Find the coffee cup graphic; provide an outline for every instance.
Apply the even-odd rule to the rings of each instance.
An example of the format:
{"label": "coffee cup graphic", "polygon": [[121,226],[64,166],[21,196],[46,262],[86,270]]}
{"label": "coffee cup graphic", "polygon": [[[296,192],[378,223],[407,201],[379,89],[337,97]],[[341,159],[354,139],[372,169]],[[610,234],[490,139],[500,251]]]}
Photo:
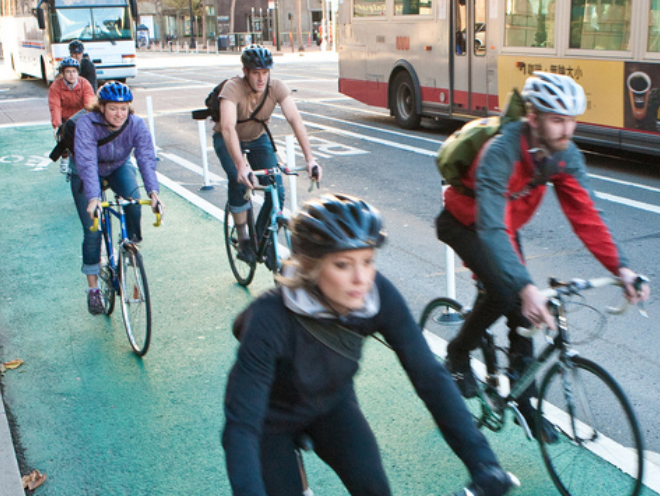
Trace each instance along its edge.
{"label": "coffee cup graphic", "polygon": [[640,120],[644,119],[646,115],[649,95],[651,88],[651,78],[644,72],[638,71],[630,74],[627,80],[627,85],[629,92],[632,112],[635,119]]}

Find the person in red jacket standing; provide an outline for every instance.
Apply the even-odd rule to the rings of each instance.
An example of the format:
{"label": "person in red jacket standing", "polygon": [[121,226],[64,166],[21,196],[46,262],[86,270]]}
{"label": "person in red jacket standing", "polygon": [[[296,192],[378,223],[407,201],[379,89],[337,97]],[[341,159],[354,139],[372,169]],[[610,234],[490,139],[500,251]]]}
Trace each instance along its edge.
{"label": "person in red jacket standing", "polygon": [[[78,61],[70,57],[62,60],[59,70],[60,76],[51,84],[48,95],[48,100],[52,126],[55,132],[55,137],[59,141],[61,129],[66,121],[76,113],[92,103],[95,97],[94,91],[90,83],[85,79],[80,77],[80,65]],[[63,156],[60,166],[61,173],[68,173],[68,156]]]}

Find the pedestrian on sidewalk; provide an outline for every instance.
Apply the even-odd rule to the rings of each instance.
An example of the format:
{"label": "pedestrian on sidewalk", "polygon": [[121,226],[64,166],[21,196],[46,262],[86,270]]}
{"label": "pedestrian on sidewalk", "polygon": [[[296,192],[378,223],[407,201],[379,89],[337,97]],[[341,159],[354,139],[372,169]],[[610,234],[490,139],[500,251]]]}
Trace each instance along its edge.
{"label": "pedestrian on sidewalk", "polygon": [[486,439],[476,426],[448,372],[433,355],[401,295],[391,282],[376,270],[374,257],[386,236],[379,213],[368,204],[358,199],[341,195],[327,195],[304,204],[292,223],[292,261],[285,266],[279,287],[264,294],[239,315],[234,324],[234,333],[241,341],[236,361],[230,373],[225,396],[225,425],[222,437],[228,473],[234,495],[284,496],[301,495],[304,489],[295,453],[297,439],[302,435],[310,437],[316,454],[336,472],[352,496],[389,496],[391,492],[374,435],[358,405],[353,383],[365,338],[378,332],[393,350],[421,398],[431,413],[448,444],[469,470],[473,482],[456,495],[503,496],[517,481],[502,469]]}

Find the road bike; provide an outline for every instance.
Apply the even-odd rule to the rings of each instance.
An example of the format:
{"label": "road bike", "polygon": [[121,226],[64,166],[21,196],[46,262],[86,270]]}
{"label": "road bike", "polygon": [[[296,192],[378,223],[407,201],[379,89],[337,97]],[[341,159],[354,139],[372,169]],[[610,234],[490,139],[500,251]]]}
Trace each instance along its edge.
{"label": "road bike", "polygon": [[[151,201],[144,199],[126,199],[116,196],[114,201],[107,201],[104,188],[102,195],[100,214],[96,216],[90,229],[95,233],[101,228],[103,239],[99,285],[104,303],[104,315],[111,316],[115,306],[115,295],[119,295],[123,319],[129,342],[134,353],[141,357],[147,353],[150,344],[152,323],[150,294],[142,256],[136,243],[128,238],[124,208],[131,205],[151,205]],[[113,242],[112,229],[112,221],[113,217],[119,221],[119,234],[116,246]],[[161,226],[161,215],[159,211],[156,215],[155,227]]]}
{"label": "road bike", "polygon": [[[586,290],[612,285],[621,286],[620,280],[611,276],[588,280],[575,279],[567,283],[551,279],[550,288],[543,291],[556,324],[556,331],[544,329],[546,347],[532,360],[507,392],[508,376],[497,355],[508,354],[508,350],[496,345],[492,330],[488,330],[479,347],[483,364],[478,363],[473,356],[472,365],[479,386],[476,398],[467,402],[479,427],[485,427],[496,432],[504,428],[507,412],[511,411],[530,439],[536,437],[546,467],[556,487],[563,496],[583,496],[597,494],[608,494],[620,496],[637,496],[641,491],[644,466],[642,434],[631,405],[622,389],[607,371],[591,360],[581,357],[571,346],[568,308],[574,303],[583,304],[578,300]],[[421,313],[420,324],[422,329],[449,340],[456,335],[470,310],[453,299],[442,297],[430,301]],[[517,407],[517,401],[534,382],[537,376],[542,376],[537,402],[537,432],[532,432]],[[559,441],[549,445],[542,434],[542,418],[550,422],[559,434]],[[610,308],[608,313],[622,313],[623,308]],[[637,282],[638,287],[648,280],[640,277]],[[521,334],[531,336],[530,330],[518,330]]]}
{"label": "road bike", "polygon": [[[304,168],[292,169],[279,165],[273,168],[254,171],[250,173],[260,179],[260,185],[255,188],[264,191],[264,201],[262,209],[259,213],[262,222],[255,222],[251,191],[246,192],[250,205],[247,211],[247,225],[250,242],[256,256],[256,261],[247,261],[239,258],[240,246],[238,234],[228,202],[225,207],[224,222],[224,229],[225,245],[231,269],[238,283],[247,287],[253,280],[256,270],[257,263],[264,263],[274,276],[280,273],[282,265],[282,260],[289,257],[291,250],[291,244],[290,233],[288,224],[289,220],[280,206],[280,201],[276,178],[285,175],[298,175],[297,171],[304,170]],[[266,205],[270,205],[270,212],[263,211]],[[259,226],[263,222],[266,226]]]}

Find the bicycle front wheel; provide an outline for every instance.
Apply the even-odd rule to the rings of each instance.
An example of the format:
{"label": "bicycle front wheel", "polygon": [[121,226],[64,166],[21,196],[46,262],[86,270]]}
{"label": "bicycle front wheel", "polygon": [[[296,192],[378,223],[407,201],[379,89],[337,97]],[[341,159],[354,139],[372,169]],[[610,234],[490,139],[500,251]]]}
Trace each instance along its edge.
{"label": "bicycle front wheel", "polygon": [[114,272],[109,262],[105,240],[102,243],[102,248],[100,268],[100,272],[98,280],[98,284],[102,294],[104,303],[104,314],[109,316],[113,313],[115,304],[115,289],[113,281],[114,277]]}
{"label": "bicycle front wheel", "polygon": [[142,257],[136,247],[125,247],[120,251],[119,276],[119,284],[123,319],[131,347],[136,355],[143,356],[147,353],[150,344],[151,330],[151,308],[149,290]]}
{"label": "bicycle front wheel", "polygon": [[282,263],[291,256],[291,234],[288,225],[288,220],[283,217],[278,220],[278,227],[277,234],[272,236],[268,249],[267,256],[267,262],[268,268],[272,271],[275,278],[279,274],[282,272]]}
{"label": "bicycle front wheel", "polygon": [[[237,230],[230,209],[228,202],[225,206],[224,223],[224,229],[225,245],[231,269],[234,276],[239,284],[247,287],[253,280],[256,269],[256,261],[249,263],[243,260],[238,257],[240,249]],[[253,227],[254,225],[252,208],[247,211],[248,223],[248,227],[251,239],[254,239]]]}
{"label": "bicycle front wheel", "polygon": [[593,362],[578,356],[554,365],[544,377],[539,396],[538,413],[554,424],[560,433],[558,443],[550,444],[540,441],[540,447],[546,466],[555,485],[564,496],[583,496],[597,494],[610,494],[620,496],[637,496],[641,490],[643,470],[643,443],[640,429],[631,406],[620,386],[604,369]]}

